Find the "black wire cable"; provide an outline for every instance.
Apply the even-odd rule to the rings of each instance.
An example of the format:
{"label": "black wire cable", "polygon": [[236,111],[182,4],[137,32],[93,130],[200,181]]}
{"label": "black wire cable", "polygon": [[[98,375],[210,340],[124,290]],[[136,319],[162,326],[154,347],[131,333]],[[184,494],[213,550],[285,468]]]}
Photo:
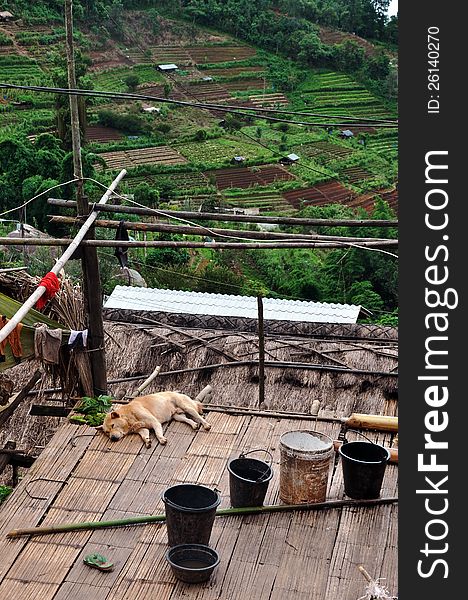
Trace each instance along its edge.
{"label": "black wire cable", "polygon": [[[23,86],[14,84],[0,83],[0,89],[19,89],[44,93],[106,98],[129,100],[142,100],[210,110],[215,110],[220,112],[231,113],[239,116],[252,117],[269,121],[297,125],[320,127],[362,127],[369,126],[369,123],[355,123],[352,125],[349,123],[316,123],[305,121],[298,121],[278,118],[256,114],[265,109],[254,109],[246,108],[245,110],[253,111],[254,114],[241,110],[237,107],[233,107],[211,104],[190,102],[139,94],[109,92],[103,91],[80,89],[57,88],[41,86]],[[395,128],[396,124],[384,123],[375,123],[372,127],[379,128]]]}

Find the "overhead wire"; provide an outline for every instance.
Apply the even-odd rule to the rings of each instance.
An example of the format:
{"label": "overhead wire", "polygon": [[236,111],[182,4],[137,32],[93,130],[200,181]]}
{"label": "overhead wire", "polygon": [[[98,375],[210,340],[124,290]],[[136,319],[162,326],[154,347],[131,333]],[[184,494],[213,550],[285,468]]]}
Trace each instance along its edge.
{"label": "overhead wire", "polygon": [[[350,123],[316,123],[308,121],[300,121],[288,119],[282,119],[260,114],[265,109],[247,108],[239,109],[239,107],[233,106],[191,102],[157,97],[150,95],[136,94],[120,92],[110,92],[98,90],[59,88],[40,86],[29,86],[12,84],[0,83],[0,89],[20,89],[44,93],[48,93],[89,97],[96,97],[129,100],[144,100],[181,106],[185,106],[234,114],[239,116],[248,117],[255,117],[266,121],[316,127],[338,127],[342,126],[351,127]],[[395,128],[397,124],[391,123],[375,123],[372,127],[379,128]],[[369,123],[354,123],[353,127],[362,127],[369,126]],[[252,112],[244,112],[247,110]]]}

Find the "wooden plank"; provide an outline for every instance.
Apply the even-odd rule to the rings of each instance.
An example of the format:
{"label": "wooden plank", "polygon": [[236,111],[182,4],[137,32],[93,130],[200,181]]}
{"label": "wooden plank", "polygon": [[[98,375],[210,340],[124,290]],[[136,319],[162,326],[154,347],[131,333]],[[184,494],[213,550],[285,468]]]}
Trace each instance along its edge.
{"label": "wooden plank", "polygon": [[[34,541],[30,541],[22,553],[20,559],[17,560],[8,573],[8,579],[20,581],[24,583],[36,582],[59,585],[67,574],[70,566],[78,555],[80,550],[70,546],[69,547],[52,543],[45,544]],[[0,598],[2,591],[0,585]]]}
{"label": "wooden plank", "polygon": [[92,479],[80,478],[71,477],[64,489],[58,495],[54,503],[54,507],[65,508],[72,506],[78,511],[101,512],[105,510],[120,485],[118,484],[106,481],[100,481]]}
{"label": "wooden plank", "polygon": [[[156,529],[165,529],[164,523],[147,524],[109,528],[93,531],[89,541],[95,544],[106,544],[122,548],[126,548],[133,549],[141,538],[148,535]],[[113,509],[107,509],[100,520],[115,520],[132,517],[143,516],[142,513],[137,513],[129,512],[129,510],[121,511]]]}
{"label": "wooden plank", "polygon": [[58,586],[53,584],[46,583],[32,582],[27,585],[22,581],[6,579],[0,584],[0,597],[7,599],[22,600],[30,600],[33,598],[43,600],[52,600],[55,596]]}
{"label": "wooden plank", "polygon": [[89,450],[85,455],[73,473],[73,477],[93,479],[104,481],[111,481],[115,483],[120,483],[124,479],[135,459],[133,455],[124,455],[120,457],[113,453],[99,451]]}
{"label": "wooden plank", "polygon": [[324,599],[329,600],[335,599],[340,596],[342,590],[346,589],[351,597],[362,597],[365,586],[365,582],[357,569],[358,564],[363,564],[369,573],[379,572],[384,558],[384,552],[387,535],[393,513],[390,506],[379,506],[374,508],[348,509],[342,509],[341,520],[333,551],[329,554],[331,558],[330,569]]}
{"label": "wooden plank", "polygon": [[[53,600],[104,600],[111,591],[110,586],[102,587],[95,587],[86,583],[79,582],[81,583],[64,582],[62,585]],[[43,600],[41,596],[39,600]]]}
{"label": "wooden plank", "polygon": [[112,499],[109,504],[109,508],[113,510],[124,511],[129,507],[132,512],[144,514],[157,514],[163,511],[163,506],[161,498],[162,493],[167,486],[165,483],[155,483],[135,481],[125,481],[119,488]]}
{"label": "wooden plank", "polygon": [[[66,424],[57,431],[51,441],[13,493],[1,507],[0,516],[0,554],[2,558],[0,566],[0,581],[4,578],[16,558],[27,543],[27,538],[12,540],[5,539],[6,533],[12,529],[20,527],[37,525],[46,513],[58,491],[63,487],[63,483],[81,458],[90,442],[90,437],[77,438],[74,448],[69,441],[75,436],[82,433],[89,428]],[[42,477],[59,480],[58,482],[50,481],[37,481]],[[44,499],[31,498],[30,494],[44,497]]]}

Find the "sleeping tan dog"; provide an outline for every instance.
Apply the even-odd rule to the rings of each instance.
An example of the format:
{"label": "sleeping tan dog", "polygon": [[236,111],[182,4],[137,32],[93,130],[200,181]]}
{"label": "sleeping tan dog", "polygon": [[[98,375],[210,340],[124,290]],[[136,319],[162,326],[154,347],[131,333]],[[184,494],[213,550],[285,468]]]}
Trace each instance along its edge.
{"label": "sleeping tan dog", "polygon": [[[151,448],[150,429],[153,429],[159,442],[164,445],[167,441],[163,434],[162,423],[168,422],[172,419],[189,424],[193,429],[197,429],[201,424],[206,431],[211,430],[211,425],[202,417],[203,411],[203,406],[200,402],[192,400],[189,396],[177,392],[165,391],[136,398],[116,411],[107,414],[102,425],[97,429],[101,429],[110,437],[111,441],[118,441],[129,433],[138,433],[144,442],[147,448]],[[188,418],[186,414],[192,417]]]}

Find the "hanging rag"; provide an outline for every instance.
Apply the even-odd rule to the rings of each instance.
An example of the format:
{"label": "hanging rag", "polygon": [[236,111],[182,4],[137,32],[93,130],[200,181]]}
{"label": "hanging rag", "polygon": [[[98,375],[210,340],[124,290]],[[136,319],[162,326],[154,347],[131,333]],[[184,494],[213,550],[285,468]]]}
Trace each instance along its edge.
{"label": "hanging rag", "polygon": [[[116,247],[115,251],[115,255],[117,258],[121,267],[128,267],[128,247]],[[121,220],[118,226],[115,239],[118,241],[129,241],[129,238],[127,230],[125,226],[125,221]]]}
{"label": "hanging rag", "polygon": [[[10,343],[11,350],[14,357],[17,362],[19,362],[19,360],[22,356],[23,352],[21,344],[20,336],[22,327],[24,326],[20,322],[15,328],[0,344],[0,362],[5,362],[5,348],[8,343]],[[0,321],[0,330],[10,321],[5,315],[2,315]]]}
{"label": "hanging rag", "polygon": [[59,364],[59,353],[62,341],[62,329],[50,329],[44,324],[36,326],[34,339],[35,357],[45,362],[52,364]]}
{"label": "hanging rag", "polygon": [[[5,362],[6,359],[5,354],[5,348],[7,343],[10,343],[11,351],[16,362],[20,362],[23,355],[23,350],[20,337],[23,324],[19,323],[12,331],[0,344],[0,362]],[[0,329],[2,329],[9,321],[5,315],[2,315],[0,321]]]}
{"label": "hanging rag", "polygon": [[69,339],[68,344],[71,350],[83,350],[87,345],[88,329],[80,331],[71,330]]}
{"label": "hanging rag", "polygon": [[39,286],[44,286],[46,289],[45,293],[40,297],[36,304],[36,308],[39,310],[43,309],[49,300],[53,298],[58,291],[60,287],[60,283],[58,277],[52,272],[48,272],[42,279],[39,284]]}

